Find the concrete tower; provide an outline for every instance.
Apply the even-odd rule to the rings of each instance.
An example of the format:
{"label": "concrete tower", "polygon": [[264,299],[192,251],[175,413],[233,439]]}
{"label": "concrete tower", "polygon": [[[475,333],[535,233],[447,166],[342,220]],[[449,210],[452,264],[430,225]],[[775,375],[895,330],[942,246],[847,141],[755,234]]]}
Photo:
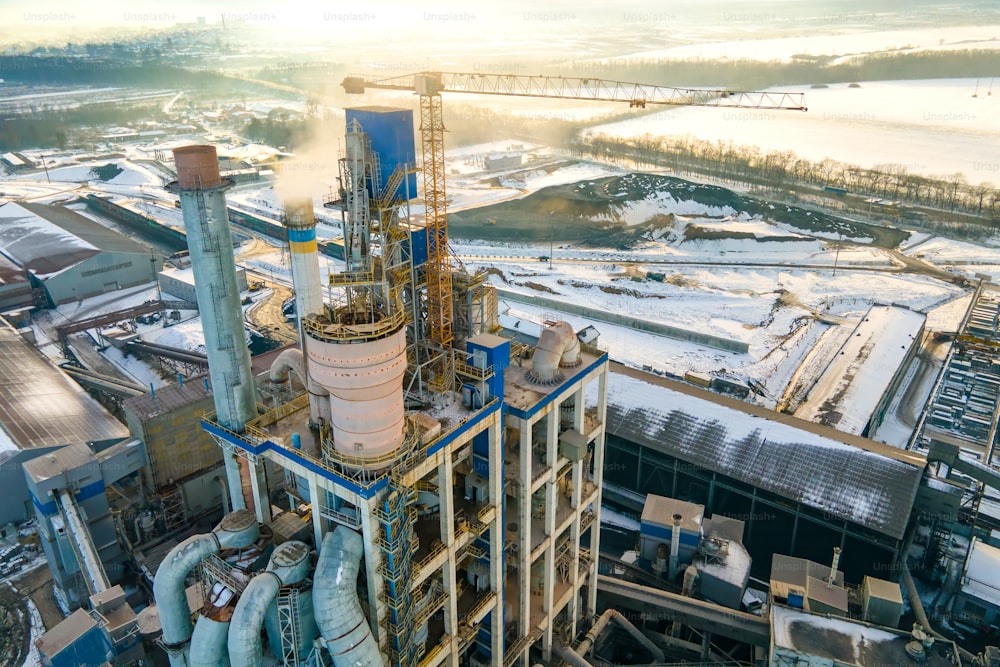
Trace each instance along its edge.
{"label": "concrete tower", "polygon": [[[221,179],[215,146],[195,145],[173,150],[178,178],[170,187],[180,198],[204,335],[218,423],[236,433],[243,432],[245,423],[256,417],[256,400],[249,351],[246,344],[239,290],[237,284],[232,239],[224,193],[232,184],[231,179]],[[242,496],[235,491],[242,488],[238,463],[233,455],[224,456],[234,510],[245,507]]]}

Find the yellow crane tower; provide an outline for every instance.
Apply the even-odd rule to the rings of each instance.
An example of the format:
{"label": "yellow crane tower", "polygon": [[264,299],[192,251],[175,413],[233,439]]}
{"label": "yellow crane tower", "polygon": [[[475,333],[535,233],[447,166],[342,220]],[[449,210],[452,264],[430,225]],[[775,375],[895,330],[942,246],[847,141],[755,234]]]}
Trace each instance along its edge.
{"label": "yellow crane tower", "polygon": [[438,361],[433,370],[432,383],[440,389],[451,389],[453,382],[450,347],[453,339],[451,270],[448,249],[444,148],[444,130],[441,94],[445,92],[589,101],[628,102],[630,108],[644,108],[648,105],[689,106],[807,111],[802,93],[769,92],[743,92],[718,89],[678,88],[591,78],[583,78],[505,74],[455,73],[425,71],[396,77],[349,76],[341,83],[348,94],[362,94],[368,89],[412,91],[419,96],[428,257],[426,271],[428,298],[428,346],[438,351]]}

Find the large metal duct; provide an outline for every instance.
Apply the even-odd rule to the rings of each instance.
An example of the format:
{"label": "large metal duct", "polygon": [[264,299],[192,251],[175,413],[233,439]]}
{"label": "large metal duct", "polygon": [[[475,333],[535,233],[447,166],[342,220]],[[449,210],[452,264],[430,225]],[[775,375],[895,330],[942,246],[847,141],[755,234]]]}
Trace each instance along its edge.
{"label": "large metal duct", "polygon": [[320,314],[323,310],[323,300],[318,255],[313,204],[312,199],[298,199],[285,202],[285,225],[288,229],[291,264],[297,318],[301,319],[309,315]]}
{"label": "large metal duct", "polygon": [[232,616],[228,639],[229,658],[232,667],[259,667],[264,663],[260,633],[269,607],[274,602],[281,587],[301,582],[309,575],[309,546],[299,541],[288,541],[275,548],[266,570],[252,579],[243,592]]}
{"label": "large metal duct", "polygon": [[323,641],[334,662],[335,667],[383,667],[383,660],[357,597],[357,580],[360,563],[364,553],[363,539],[359,534],[343,526],[339,526],[325,536],[314,576],[313,600],[316,620]]}
{"label": "large metal duct", "polygon": [[230,621],[217,620],[205,615],[200,615],[196,623],[191,638],[188,662],[189,667],[227,667],[229,663],[227,652],[227,641],[230,625]]}
{"label": "large metal duct", "polygon": [[389,454],[400,446],[405,436],[405,425],[402,383],[406,367],[405,330],[402,328],[381,338],[358,342],[339,342],[311,338],[307,346],[309,375],[329,392],[331,422],[334,448],[342,454],[363,459],[377,458]]}
{"label": "large metal duct", "polygon": [[559,371],[559,367],[573,367],[579,364],[580,343],[570,324],[564,321],[559,321],[543,329],[532,357],[532,368],[529,374],[529,379],[540,384],[554,384],[560,382],[564,379]]}
{"label": "large metal duct", "polygon": [[186,577],[194,567],[206,557],[218,553],[221,549],[244,548],[253,544],[259,538],[259,529],[254,512],[247,510],[238,510],[225,516],[216,528],[210,533],[192,536],[174,547],[160,565],[154,579],[153,592],[163,631],[162,640],[172,667],[188,667],[188,642],[192,634],[192,626],[184,582]]}
{"label": "large metal duct", "polygon": [[[329,391],[307,374],[304,355],[300,349],[290,348],[279,354],[272,364],[269,371],[269,378],[272,383],[278,384],[287,382],[290,373],[294,373],[302,384],[306,387],[309,395],[310,411],[310,424],[319,424],[321,420],[330,422],[330,410]],[[314,455],[318,452],[308,452]]]}

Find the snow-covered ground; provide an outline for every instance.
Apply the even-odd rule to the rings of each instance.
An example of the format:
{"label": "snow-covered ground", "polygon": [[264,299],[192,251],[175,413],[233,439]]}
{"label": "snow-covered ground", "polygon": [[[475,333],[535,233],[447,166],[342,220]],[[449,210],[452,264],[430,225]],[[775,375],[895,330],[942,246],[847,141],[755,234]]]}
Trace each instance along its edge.
{"label": "snow-covered ground", "polygon": [[[893,164],[920,175],[945,176],[960,172],[969,183],[1000,183],[1000,83],[996,94],[985,95],[989,80],[963,79],[865,82],[852,89],[847,82],[820,89],[798,86],[784,87],[778,90],[804,92],[809,112],[730,109],[673,108],[629,120],[593,127],[585,133],[624,137],[656,136],[677,137],[688,135],[707,140],[757,146],[765,150],[791,150],[800,157],[817,162],[827,158],[864,167]],[[979,96],[972,97],[979,83]]]}
{"label": "snow-covered ground", "polygon": [[845,20],[843,29],[839,29],[833,20],[824,21],[828,24],[826,34],[765,39],[743,39],[731,41],[700,40],[696,43],[633,53],[613,60],[644,61],[657,59],[746,59],[766,61],[779,60],[792,60],[794,56],[840,56],[844,58],[881,52],[913,52],[962,49],[1000,49],[1000,26],[994,25],[900,29],[883,29],[877,15],[861,12],[852,21],[848,15],[840,16]]}

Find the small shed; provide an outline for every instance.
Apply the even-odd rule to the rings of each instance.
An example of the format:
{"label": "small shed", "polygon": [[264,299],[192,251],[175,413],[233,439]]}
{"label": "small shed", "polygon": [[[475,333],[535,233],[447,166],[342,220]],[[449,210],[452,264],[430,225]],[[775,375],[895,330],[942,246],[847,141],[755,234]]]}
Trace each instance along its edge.
{"label": "small shed", "polygon": [[862,588],[863,620],[879,625],[896,628],[903,611],[903,601],[900,588],[898,583],[867,576],[863,579]]}

